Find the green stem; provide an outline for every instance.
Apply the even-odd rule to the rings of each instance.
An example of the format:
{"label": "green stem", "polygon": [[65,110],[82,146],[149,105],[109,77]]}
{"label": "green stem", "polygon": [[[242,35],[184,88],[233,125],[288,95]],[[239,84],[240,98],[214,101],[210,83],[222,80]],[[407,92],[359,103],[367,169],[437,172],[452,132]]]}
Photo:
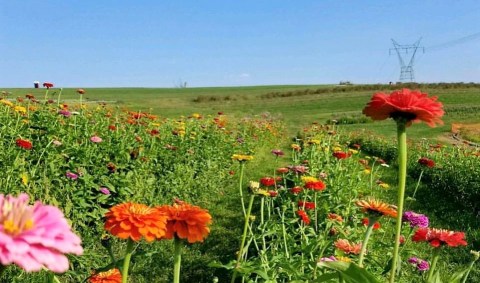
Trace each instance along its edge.
{"label": "green stem", "polygon": [[376,217],[369,217],[368,220],[369,221],[368,224],[364,239],[362,243],[361,251],[360,252],[358,265],[361,267],[363,267],[363,262],[366,251],[367,245],[371,234],[373,230],[373,227],[377,219]]}
{"label": "green stem", "polygon": [[463,279],[461,283],[466,283],[467,281],[467,279],[471,270],[472,270],[474,265],[476,261],[477,260],[473,260],[470,264],[464,278]]}
{"label": "green stem", "polygon": [[317,191],[315,191],[314,194],[314,217],[315,217],[314,221],[315,225],[314,229],[317,233],[318,229],[318,217],[317,200]]}
{"label": "green stem", "polygon": [[174,249],[174,277],[173,282],[175,283],[179,283],[180,281],[181,258],[181,257],[183,245],[182,241],[178,238],[175,238],[174,241],[175,248]]}
{"label": "green stem", "polygon": [[134,247],[134,241],[130,238],[129,237],[127,244],[127,246],[124,259],[122,271],[122,283],[127,283],[128,277],[128,271],[131,257],[133,253]]}
{"label": "green stem", "polygon": [[415,188],[412,198],[415,199],[415,197],[416,193],[421,181],[422,175],[423,177],[424,170],[421,171],[421,172]]}
{"label": "green stem", "polygon": [[284,245],[286,257],[288,260],[290,256],[289,254],[287,242],[287,237],[285,223],[285,213],[287,209],[287,207],[286,206],[282,206],[282,213],[281,217],[282,223],[282,230]]}
{"label": "green stem", "polygon": [[433,255],[432,263],[431,264],[428,274],[427,278],[427,282],[431,282],[430,281],[433,275],[436,268],[436,267],[438,260],[440,252],[440,247],[438,248],[434,248]]}
{"label": "green stem", "polygon": [[392,267],[390,277],[390,283],[395,282],[396,271],[397,269],[400,240],[402,224],[402,220],[404,200],[406,179],[407,155],[406,130],[406,121],[402,120],[397,120],[397,128],[398,150],[398,197],[396,225],[396,229],[394,247],[392,263]]}
{"label": "green stem", "polygon": [[237,269],[240,265],[243,254],[243,250],[245,245],[245,242],[249,224],[249,220],[253,204],[253,201],[255,196],[256,195],[252,194],[249,201],[248,209],[246,213],[244,227],[241,243],[238,252],[237,260],[234,273],[233,274],[231,281],[231,283],[234,283],[237,273]]}
{"label": "green stem", "polygon": [[239,187],[240,199],[242,207],[242,211],[245,218],[246,217],[245,202],[244,204],[243,193],[243,182],[244,166],[244,162],[241,162],[240,165],[240,170]]}

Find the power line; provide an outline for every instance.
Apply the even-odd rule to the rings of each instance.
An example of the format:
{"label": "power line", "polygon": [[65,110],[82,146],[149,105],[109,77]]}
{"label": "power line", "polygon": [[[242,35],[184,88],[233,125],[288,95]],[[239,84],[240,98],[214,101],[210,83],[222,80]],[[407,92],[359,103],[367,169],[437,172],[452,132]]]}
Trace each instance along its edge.
{"label": "power line", "polygon": [[439,44],[431,46],[426,48],[429,51],[433,51],[441,49],[447,48],[460,44],[474,40],[478,38],[480,38],[480,32],[479,32],[469,35],[453,40],[449,41]]}

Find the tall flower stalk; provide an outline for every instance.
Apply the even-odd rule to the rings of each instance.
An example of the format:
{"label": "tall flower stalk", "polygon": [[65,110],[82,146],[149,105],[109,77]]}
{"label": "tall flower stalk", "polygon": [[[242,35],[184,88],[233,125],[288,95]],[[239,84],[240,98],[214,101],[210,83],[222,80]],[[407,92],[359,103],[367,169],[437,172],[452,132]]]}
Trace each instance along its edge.
{"label": "tall flower stalk", "polygon": [[383,120],[391,118],[397,123],[398,153],[398,197],[397,202],[398,212],[396,224],[396,230],[392,263],[392,269],[389,282],[391,283],[395,282],[395,277],[397,268],[399,248],[405,190],[406,176],[407,151],[406,136],[406,128],[415,122],[424,122],[433,127],[437,124],[444,124],[440,119],[444,113],[442,104],[437,101],[437,97],[430,97],[426,94],[416,90],[403,89],[395,91],[388,95],[381,92],[374,94],[367,106],[363,109],[363,113],[375,120]]}
{"label": "tall flower stalk", "polygon": [[406,128],[406,121],[402,119],[397,119],[397,129],[398,151],[398,181],[397,204],[397,211],[394,246],[393,256],[392,263],[392,270],[390,276],[390,282],[395,282],[396,267],[398,263],[398,258],[402,225],[402,219],[404,203],[405,191],[406,180],[407,158]]}

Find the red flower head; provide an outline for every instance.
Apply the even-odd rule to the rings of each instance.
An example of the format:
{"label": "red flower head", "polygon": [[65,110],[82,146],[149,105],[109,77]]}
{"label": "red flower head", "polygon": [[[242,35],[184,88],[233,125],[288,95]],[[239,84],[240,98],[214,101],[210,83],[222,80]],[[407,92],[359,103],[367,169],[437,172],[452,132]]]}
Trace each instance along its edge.
{"label": "red flower head", "polygon": [[28,150],[32,149],[33,146],[31,142],[27,140],[19,139],[16,140],[16,145],[24,149]]}
{"label": "red flower head", "polygon": [[333,153],[333,156],[338,159],[345,159],[351,156],[351,153],[347,153],[342,151],[337,151]]}
{"label": "red flower head", "polygon": [[280,167],[282,168],[278,168],[277,171],[276,169],[277,173],[284,174],[289,172],[289,169],[285,167]]}
{"label": "red flower head", "polygon": [[310,223],[310,219],[307,214],[304,210],[297,210],[297,214],[306,225],[309,225]]}
{"label": "red flower head", "polygon": [[305,188],[310,189],[316,191],[323,191],[326,187],[326,185],[321,181],[310,181],[305,183]]}
{"label": "red flower head", "polygon": [[468,244],[465,240],[465,234],[462,232],[458,232],[450,231],[442,229],[428,228],[419,228],[412,237],[412,241],[416,242],[420,242],[425,241],[430,243],[430,245],[437,248],[443,245],[447,245],[451,247],[456,247],[461,245],[465,246]]}
{"label": "red flower head", "polygon": [[298,201],[298,207],[304,208],[306,210],[310,210],[315,209],[315,204],[314,202],[310,202]]}
{"label": "red flower head", "polygon": [[268,191],[268,192],[270,196],[270,197],[274,197],[278,196],[278,192],[273,190],[272,190]]}
{"label": "red flower head", "polygon": [[303,191],[303,188],[299,186],[294,186],[296,187],[291,188],[290,192],[293,194],[298,194]]}
{"label": "red flower head", "polygon": [[48,89],[54,87],[53,83],[48,82],[44,82],[43,85],[43,87],[46,87]]}
{"label": "red flower head", "polygon": [[432,160],[428,158],[424,157],[423,157],[418,160],[418,163],[424,166],[431,168],[435,167],[435,162]]}
{"label": "red flower head", "polygon": [[275,184],[275,179],[271,177],[264,177],[260,179],[260,183],[264,186],[267,187],[276,185]]}
{"label": "red flower head", "polygon": [[443,106],[441,102],[437,102],[437,96],[429,97],[426,93],[422,93],[418,90],[412,91],[409,89],[401,89],[393,92],[389,95],[381,92],[375,93],[363,111],[365,115],[370,117],[374,120],[384,120],[388,118],[393,118],[394,120],[403,119],[407,122],[407,126],[410,126],[412,122],[418,122],[423,121],[433,128],[437,124],[444,124],[440,119],[444,114]]}
{"label": "red flower head", "polygon": [[75,91],[79,94],[84,94],[85,92],[85,90],[81,88],[80,88]]}

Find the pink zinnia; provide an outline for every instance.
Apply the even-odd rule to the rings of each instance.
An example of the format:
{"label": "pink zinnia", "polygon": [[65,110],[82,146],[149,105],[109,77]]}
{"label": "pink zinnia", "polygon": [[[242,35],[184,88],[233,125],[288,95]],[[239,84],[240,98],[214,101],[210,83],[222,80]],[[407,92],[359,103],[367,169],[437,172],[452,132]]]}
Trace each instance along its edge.
{"label": "pink zinnia", "polygon": [[102,142],[102,138],[101,138],[97,136],[92,136],[90,139],[91,142],[98,143]]}
{"label": "pink zinnia", "polygon": [[70,227],[62,212],[56,207],[48,205],[44,205],[38,201],[33,205],[28,204],[28,195],[23,193],[17,198],[9,195],[5,197],[2,193],[0,196],[0,261],[3,266],[11,264],[16,264],[28,272],[39,271],[45,268],[57,273],[62,273],[68,270],[69,264],[67,257],[63,254],[72,253],[80,256],[83,252],[80,238],[72,232]]}
{"label": "pink zinnia", "polygon": [[74,173],[70,172],[66,172],[66,174],[65,174],[67,178],[74,180],[78,179],[78,175]]}

